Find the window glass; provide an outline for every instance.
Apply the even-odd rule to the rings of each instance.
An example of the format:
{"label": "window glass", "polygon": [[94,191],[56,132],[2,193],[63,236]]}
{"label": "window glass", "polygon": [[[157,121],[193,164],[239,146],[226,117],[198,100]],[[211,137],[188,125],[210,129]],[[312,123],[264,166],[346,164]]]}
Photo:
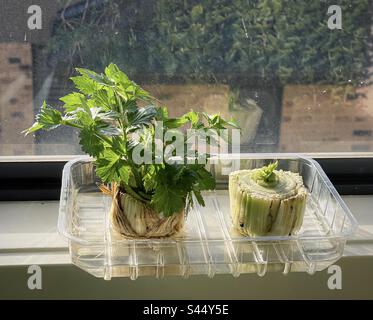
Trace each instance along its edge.
{"label": "window glass", "polygon": [[111,62],[116,63],[132,78],[170,108],[172,115],[178,115],[192,108],[235,117],[242,128],[241,150],[249,152],[352,152],[373,151],[373,96],[371,56],[372,52],[372,0],[313,1],[245,0],[187,0],[119,0],[51,1],[47,0],[29,1],[0,0],[0,155],[53,155],[82,153],[78,143],[77,132],[70,128],[59,128],[48,133],[38,132],[33,136],[24,137],[21,131],[30,126],[44,99],[52,106],[62,106],[59,98],[73,89],[69,78],[74,74],[74,67],[84,67],[101,72]]}

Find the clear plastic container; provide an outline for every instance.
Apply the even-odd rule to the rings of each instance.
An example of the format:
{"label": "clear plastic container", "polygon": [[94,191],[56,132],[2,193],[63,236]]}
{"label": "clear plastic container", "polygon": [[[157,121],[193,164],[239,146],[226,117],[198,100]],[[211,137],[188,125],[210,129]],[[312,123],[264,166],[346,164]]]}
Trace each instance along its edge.
{"label": "clear plastic container", "polygon": [[[353,234],[357,226],[356,221],[319,165],[313,160],[299,155],[285,154],[242,154],[232,155],[212,160],[209,165],[217,180],[217,190],[204,193],[206,206],[202,207],[197,204],[188,214],[186,224],[182,234],[175,238],[165,239],[124,239],[111,228],[109,217],[111,198],[100,192],[97,186],[99,181],[94,172],[94,167],[90,158],[83,158],[67,162],[63,172],[58,229],[69,241],[71,257],[74,264],[97,277],[102,277],[108,280],[112,277],[128,277],[135,279],[140,276],[149,276],[162,277],[166,275],[177,275],[185,277],[195,274],[205,274],[212,278],[215,274],[231,274],[236,277],[244,273],[256,273],[261,276],[269,271],[314,273],[323,270],[335,262],[342,256],[346,239]],[[308,198],[303,224],[300,231],[293,236],[246,237],[237,233],[232,227],[229,209],[228,180],[228,173],[238,169],[249,169],[263,166],[276,159],[279,159],[279,169],[288,170],[301,174],[310,194]]]}

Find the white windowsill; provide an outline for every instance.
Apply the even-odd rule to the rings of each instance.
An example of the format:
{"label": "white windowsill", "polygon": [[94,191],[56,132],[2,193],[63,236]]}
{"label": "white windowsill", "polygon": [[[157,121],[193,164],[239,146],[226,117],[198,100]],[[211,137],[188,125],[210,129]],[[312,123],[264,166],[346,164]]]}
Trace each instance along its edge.
{"label": "white windowsill", "polygon": [[[57,233],[58,201],[51,201],[43,202],[31,201],[29,202],[0,202],[0,266],[9,266],[37,264],[42,265],[59,264],[71,264],[67,241]],[[373,256],[373,216],[372,212],[373,204],[373,196],[344,196],[343,198],[356,218],[359,224],[359,230],[353,239],[349,240],[345,248],[344,256],[348,257]]]}

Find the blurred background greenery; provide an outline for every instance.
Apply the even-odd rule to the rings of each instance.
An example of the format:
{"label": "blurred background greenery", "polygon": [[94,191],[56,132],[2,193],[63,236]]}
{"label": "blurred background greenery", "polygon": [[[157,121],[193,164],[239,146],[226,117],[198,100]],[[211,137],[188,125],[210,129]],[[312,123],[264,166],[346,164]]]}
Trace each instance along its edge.
{"label": "blurred background greenery", "polygon": [[[110,62],[118,63],[132,78],[162,81],[196,81],[226,83],[233,85],[262,84],[281,85],[291,83],[311,84],[320,83],[336,84],[349,83],[358,84],[367,78],[369,62],[368,44],[370,33],[372,10],[370,0],[350,1],[319,1],[243,0],[139,0],[119,0],[115,1],[98,1],[94,4],[65,11],[55,23],[52,39],[48,47],[48,52],[59,57],[59,62],[72,66],[81,65],[100,70]],[[338,4],[344,13],[342,30],[331,30],[327,28],[327,9],[330,4]]]}

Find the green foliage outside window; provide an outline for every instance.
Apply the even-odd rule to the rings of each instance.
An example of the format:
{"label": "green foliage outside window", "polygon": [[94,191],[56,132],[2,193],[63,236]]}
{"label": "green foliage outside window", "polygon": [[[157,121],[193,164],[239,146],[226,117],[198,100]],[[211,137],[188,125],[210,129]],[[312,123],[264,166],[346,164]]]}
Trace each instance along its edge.
{"label": "green foliage outside window", "polygon": [[[99,69],[110,62],[116,62],[132,77],[159,80],[180,79],[184,81],[203,81],[235,84],[272,83],[276,84],[299,83],[359,84],[367,78],[367,68],[370,64],[368,55],[371,21],[370,0],[349,1],[345,0],[336,1],[222,0],[188,1],[182,0],[123,1],[107,1],[102,7],[88,10],[83,22],[81,16],[67,22],[61,21],[49,48],[51,53],[57,53],[65,59],[70,59],[71,63]],[[342,10],[342,30],[330,30],[327,25],[328,16],[327,9],[332,4],[340,5]]]}

